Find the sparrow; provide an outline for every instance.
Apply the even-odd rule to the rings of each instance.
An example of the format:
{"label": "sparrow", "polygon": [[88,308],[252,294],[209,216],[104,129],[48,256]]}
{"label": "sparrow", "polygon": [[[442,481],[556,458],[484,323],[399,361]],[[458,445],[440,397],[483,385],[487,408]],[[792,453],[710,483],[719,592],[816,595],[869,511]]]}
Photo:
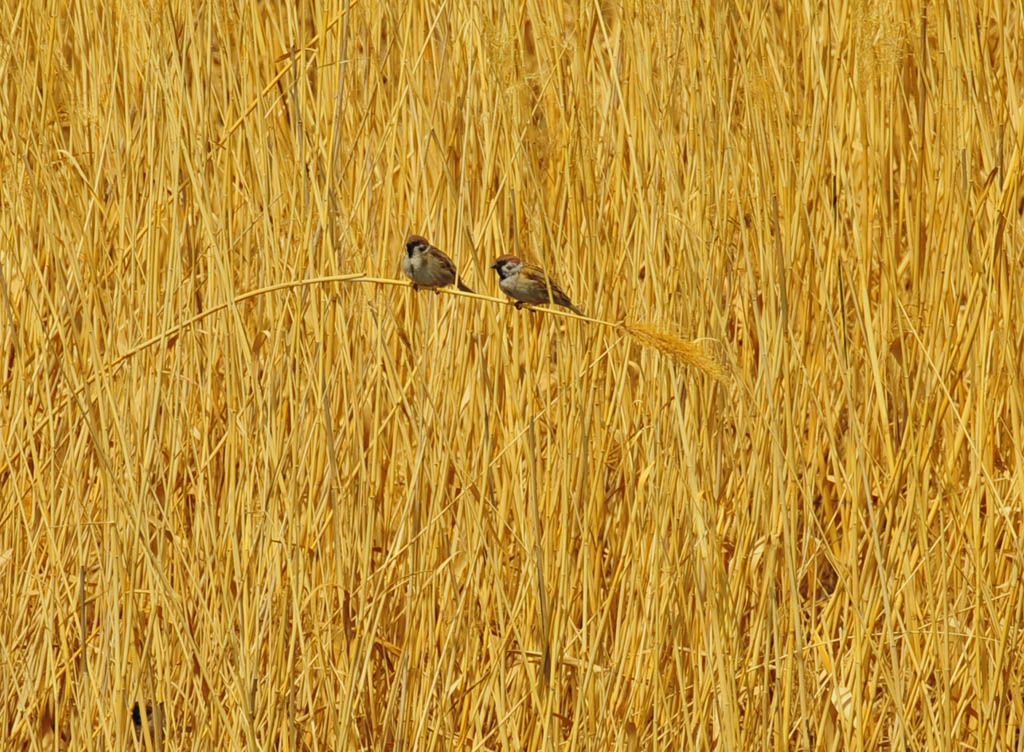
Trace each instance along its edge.
{"label": "sparrow", "polygon": [[491,268],[495,270],[499,276],[499,285],[503,292],[516,300],[515,307],[520,309],[524,303],[535,304],[553,303],[566,308],[581,316],[586,316],[580,309],[576,307],[558,285],[540,268],[531,264],[524,264],[519,258],[509,255],[502,255],[497,258]]}
{"label": "sparrow", "polygon": [[147,732],[154,749],[162,749],[164,738],[164,708],[162,702],[154,706],[150,705],[141,706],[137,701],[132,708],[132,721],[135,734],[145,750],[144,738]]}
{"label": "sparrow", "polygon": [[402,271],[412,282],[413,289],[418,291],[419,287],[432,288],[441,288],[455,283],[460,291],[473,293],[459,278],[455,266],[449,257],[422,237],[417,235],[410,235],[405,242],[406,252],[402,259]]}

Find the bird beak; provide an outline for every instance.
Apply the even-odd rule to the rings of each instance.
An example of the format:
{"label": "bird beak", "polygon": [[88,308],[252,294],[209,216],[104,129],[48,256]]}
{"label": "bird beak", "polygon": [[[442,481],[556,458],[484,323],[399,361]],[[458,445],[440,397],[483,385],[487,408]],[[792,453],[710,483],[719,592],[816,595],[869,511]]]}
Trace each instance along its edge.
{"label": "bird beak", "polygon": [[499,266],[499,265],[498,261],[490,266],[491,269],[497,270]]}

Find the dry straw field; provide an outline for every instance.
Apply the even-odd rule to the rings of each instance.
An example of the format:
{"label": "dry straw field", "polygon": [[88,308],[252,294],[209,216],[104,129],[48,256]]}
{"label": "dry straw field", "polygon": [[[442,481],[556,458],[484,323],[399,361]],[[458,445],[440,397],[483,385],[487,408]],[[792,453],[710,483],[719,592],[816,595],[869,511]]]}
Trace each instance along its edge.
{"label": "dry straw field", "polygon": [[[0,736],[5,750],[1024,750],[1024,385],[1024,19],[1018,0],[830,2],[456,2],[44,3],[3,3],[0,37]],[[508,306],[489,267],[498,254],[515,254],[546,267],[590,318]],[[414,292],[398,270],[407,233],[421,233],[449,253],[477,294]]]}

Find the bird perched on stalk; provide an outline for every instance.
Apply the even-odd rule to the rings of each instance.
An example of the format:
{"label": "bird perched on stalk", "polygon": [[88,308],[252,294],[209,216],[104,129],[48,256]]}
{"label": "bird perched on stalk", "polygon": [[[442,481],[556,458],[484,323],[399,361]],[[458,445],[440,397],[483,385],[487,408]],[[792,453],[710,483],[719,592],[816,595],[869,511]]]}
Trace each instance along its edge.
{"label": "bird perched on stalk", "polygon": [[523,304],[544,304],[551,303],[564,307],[581,316],[586,316],[568,297],[555,281],[549,277],[541,268],[531,264],[526,264],[517,257],[509,255],[502,255],[497,258],[491,268],[495,270],[499,277],[499,286],[505,294],[516,300],[515,307],[520,309]]}
{"label": "bird perched on stalk", "polygon": [[413,289],[417,291],[420,287],[436,289],[456,284],[459,290],[472,293],[471,289],[462,282],[458,275],[455,265],[449,257],[422,237],[417,235],[410,235],[405,242],[405,253],[402,258],[402,271],[412,282]]}

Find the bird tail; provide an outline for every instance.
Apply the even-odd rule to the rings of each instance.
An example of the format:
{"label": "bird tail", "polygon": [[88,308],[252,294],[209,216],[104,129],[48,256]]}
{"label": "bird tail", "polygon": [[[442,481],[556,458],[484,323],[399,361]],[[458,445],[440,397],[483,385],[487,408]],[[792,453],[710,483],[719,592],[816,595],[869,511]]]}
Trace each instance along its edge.
{"label": "bird tail", "polygon": [[464,284],[461,279],[457,279],[457,285],[458,289],[464,292],[473,293],[475,294],[474,291]]}
{"label": "bird tail", "polygon": [[587,317],[580,309],[570,302],[566,301],[565,306],[576,314],[582,317]]}

